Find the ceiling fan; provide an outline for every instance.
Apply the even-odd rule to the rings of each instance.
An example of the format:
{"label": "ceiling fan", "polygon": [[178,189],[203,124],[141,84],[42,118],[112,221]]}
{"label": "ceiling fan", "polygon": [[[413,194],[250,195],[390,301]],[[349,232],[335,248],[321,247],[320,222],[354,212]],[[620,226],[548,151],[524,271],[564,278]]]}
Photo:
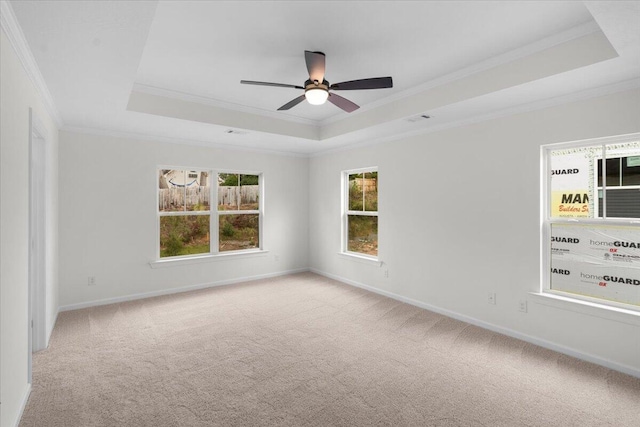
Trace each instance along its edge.
{"label": "ceiling fan", "polygon": [[370,89],[393,88],[392,77],[382,77],[354,80],[331,84],[324,79],[325,71],[325,54],[321,52],[317,52],[305,51],[305,58],[307,69],[309,73],[309,79],[305,81],[304,86],[277,83],[243,80],[239,83],[244,84],[301,89],[306,92],[277,109],[280,110],[288,110],[306,99],[311,105],[320,105],[328,101],[349,113],[354,111],[360,107],[351,101],[329,91],[346,90],[357,90]]}

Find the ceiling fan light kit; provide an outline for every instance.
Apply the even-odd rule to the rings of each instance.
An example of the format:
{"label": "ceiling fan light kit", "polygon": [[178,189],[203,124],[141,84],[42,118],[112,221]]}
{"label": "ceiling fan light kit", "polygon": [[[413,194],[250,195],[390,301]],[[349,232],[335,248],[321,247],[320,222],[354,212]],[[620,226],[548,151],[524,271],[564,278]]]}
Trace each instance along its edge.
{"label": "ceiling fan light kit", "polygon": [[349,113],[359,108],[359,106],[345,98],[330,92],[337,90],[357,90],[372,89],[393,88],[392,77],[380,77],[347,81],[330,85],[328,81],[324,79],[325,71],[325,53],[319,52],[305,51],[305,58],[307,69],[309,73],[309,78],[305,83],[304,87],[295,85],[247,80],[240,80],[241,84],[259,85],[266,86],[300,89],[304,89],[305,93],[277,109],[280,110],[288,110],[306,99],[311,105],[323,105],[327,100],[345,111]]}
{"label": "ceiling fan light kit", "polygon": [[308,102],[313,105],[320,105],[324,104],[329,96],[329,83],[325,80],[321,83],[314,81],[308,80],[305,83],[305,97]]}

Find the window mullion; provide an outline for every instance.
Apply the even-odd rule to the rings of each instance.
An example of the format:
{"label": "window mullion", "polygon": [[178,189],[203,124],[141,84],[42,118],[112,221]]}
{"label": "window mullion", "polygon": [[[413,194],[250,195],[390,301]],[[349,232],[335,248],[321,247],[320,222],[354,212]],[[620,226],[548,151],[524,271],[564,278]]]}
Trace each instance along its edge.
{"label": "window mullion", "polygon": [[170,211],[166,212],[160,212],[158,213],[160,217],[167,216],[196,216],[209,215],[211,211]]}
{"label": "window mullion", "polygon": [[622,155],[619,159],[619,184],[618,184],[621,188],[623,185],[622,177],[623,167],[623,157]]}
{"label": "window mullion", "polygon": [[604,172],[603,181],[603,219],[607,219],[607,210],[608,206],[607,199],[608,194],[607,185],[607,163],[606,158],[607,160],[607,146],[603,144],[603,158],[604,156],[603,165],[603,174]]}
{"label": "window mullion", "polygon": [[378,216],[378,211],[346,211],[346,214],[349,215],[368,216]]}
{"label": "window mullion", "polygon": [[210,220],[210,253],[217,254],[219,249],[218,240],[219,217],[218,210],[218,189],[219,185],[218,174],[216,171],[210,171],[210,178],[211,182],[210,187],[210,209],[211,213]]}
{"label": "window mullion", "polygon": [[187,186],[187,173],[186,169],[182,171],[183,173],[183,211],[185,212],[187,211],[186,207],[187,203],[187,194],[186,190]]}
{"label": "window mullion", "polygon": [[366,175],[363,171],[362,176],[362,199],[362,211],[366,211],[365,204],[365,193],[366,189],[365,184],[365,175]]}
{"label": "window mullion", "polygon": [[241,197],[241,188],[240,181],[241,175],[239,174],[237,174],[237,189],[236,193],[237,201],[237,205],[238,211],[240,210],[241,202],[240,203]]}

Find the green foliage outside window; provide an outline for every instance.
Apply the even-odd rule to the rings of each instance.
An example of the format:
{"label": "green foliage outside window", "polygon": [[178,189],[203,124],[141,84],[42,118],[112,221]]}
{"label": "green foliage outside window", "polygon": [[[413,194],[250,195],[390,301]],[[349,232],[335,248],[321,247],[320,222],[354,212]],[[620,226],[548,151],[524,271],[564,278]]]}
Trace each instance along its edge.
{"label": "green foliage outside window", "polygon": [[205,253],[210,251],[209,223],[210,219],[210,215],[192,215],[190,216],[164,216],[160,218],[160,247],[161,257],[166,257]]}
{"label": "green foliage outside window", "polygon": [[348,174],[348,210],[350,213],[348,216],[348,233],[347,250],[351,252],[355,252],[377,256],[377,248],[378,220],[377,216],[357,214],[358,212],[377,213],[378,209],[378,171]]}
{"label": "green foliage outside window", "polygon": [[219,176],[221,181],[220,185],[223,186],[253,185],[259,185],[259,179],[258,175],[244,175],[234,174],[220,173]]}

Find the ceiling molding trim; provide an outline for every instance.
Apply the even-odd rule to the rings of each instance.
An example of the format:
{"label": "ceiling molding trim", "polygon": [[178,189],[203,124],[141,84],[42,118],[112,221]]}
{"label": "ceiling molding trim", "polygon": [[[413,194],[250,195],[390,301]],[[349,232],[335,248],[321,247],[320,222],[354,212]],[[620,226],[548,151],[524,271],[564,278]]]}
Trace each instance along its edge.
{"label": "ceiling molding trim", "polygon": [[198,103],[240,112],[261,115],[266,117],[316,126],[323,126],[346,119],[355,115],[364,113],[382,106],[455,81],[469,76],[519,59],[601,30],[597,23],[593,20],[572,28],[478,63],[472,65],[382,99],[365,105],[350,115],[337,113],[323,120],[314,120],[293,116],[287,113],[277,112],[219,100],[213,98],[151,86],[135,82],[132,90],[153,95],[190,102]]}
{"label": "ceiling molding trim", "polygon": [[275,155],[304,158],[308,158],[309,154],[289,151],[249,147],[208,141],[168,137],[159,135],[145,134],[140,133],[92,128],[69,126],[63,126],[59,131],[98,136],[103,136],[122,139],[131,139],[143,141],[168,143],[182,145],[187,145],[236,151]]}
{"label": "ceiling molding trim", "polygon": [[469,119],[454,121],[431,127],[410,131],[392,136],[353,143],[342,147],[319,151],[310,154],[287,151],[235,146],[230,144],[218,143],[208,141],[184,139],[179,139],[157,135],[150,135],[131,132],[117,131],[68,126],[63,126],[60,131],[100,136],[176,144],[197,146],[235,151],[287,156],[302,158],[312,158],[376,145],[454,128],[466,126],[486,121],[561,105],[630,90],[640,89],[640,79],[634,79],[614,84],[565,95],[504,109],[490,114],[480,115]]}
{"label": "ceiling molding trim", "polygon": [[318,122],[322,126],[340,121],[358,114],[362,114],[390,103],[410,97],[437,87],[442,86],[475,74],[497,67],[551,48],[564,43],[592,34],[601,30],[597,23],[593,20],[529,44],[507,52],[437,78],[398,93],[363,106],[349,116],[337,114]]}
{"label": "ceiling molding trim", "polygon": [[146,85],[138,83],[134,83],[132,91],[141,92],[146,94],[165,97],[182,101],[197,103],[239,112],[265,116],[271,118],[303,124],[317,127],[321,122],[319,121],[298,117],[285,113],[280,113],[273,111],[222,101],[203,96]]}
{"label": "ceiling molding trim", "polygon": [[26,73],[33,84],[48,112],[58,128],[63,127],[64,123],[56,107],[51,94],[41,73],[11,6],[7,0],[0,0],[0,27],[4,30]]}
{"label": "ceiling molding trim", "polygon": [[462,127],[501,118],[554,107],[562,105],[631,90],[640,89],[640,78],[638,78],[609,85],[568,94],[503,109],[492,113],[480,115],[467,119],[453,121],[434,126],[411,131],[391,136],[365,141],[358,142],[340,147],[312,153],[308,157],[318,157],[359,148],[366,147],[432,133],[450,129]]}

